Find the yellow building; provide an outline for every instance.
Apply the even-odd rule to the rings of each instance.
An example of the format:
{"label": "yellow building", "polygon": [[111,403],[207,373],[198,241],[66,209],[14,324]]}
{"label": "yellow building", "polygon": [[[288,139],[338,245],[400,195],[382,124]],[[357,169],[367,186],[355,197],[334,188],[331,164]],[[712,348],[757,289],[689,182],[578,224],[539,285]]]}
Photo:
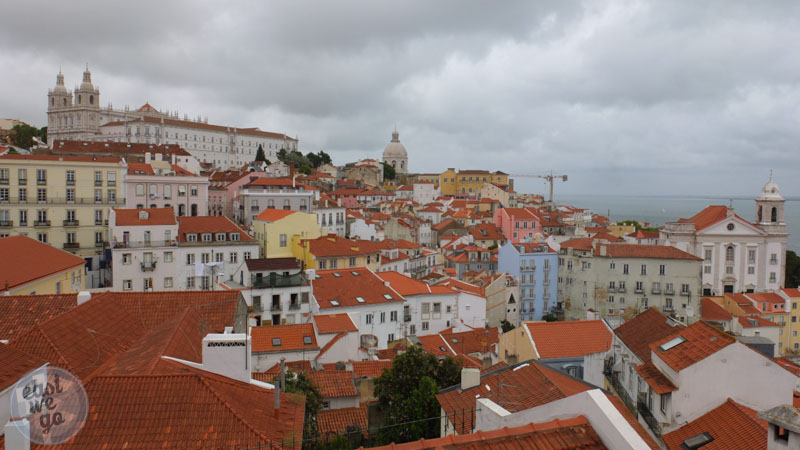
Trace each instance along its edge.
{"label": "yellow building", "polygon": [[[122,207],[125,203],[123,183],[127,168],[126,163],[119,157],[109,157],[41,155],[0,155],[0,237],[12,234],[27,236],[91,261],[90,270],[100,269],[99,261],[103,248],[107,242],[107,221],[109,211],[115,207]],[[95,286],[100,278],[92,275]]]}
{"label": "yellow building", "polygon": [[789,305],[789,320],[784,332],[788,337],[784,353],[788,355],[800,355],[800,317],[800,289],[794,288],[788,288],[786,289],[781,289],[778,293],[782,298],[786,299]]}
{"label": "yellow building", "polygon": [[374,242],[363,240],[352,240],[331,234],[314,239],[303,239],[296,236],[292,241],[293,256],[302,261],[305,268],[310,269],[343,269],[366,267],[373,271],[377,271],[380,265],[380,249]]}
{"label": "yellow building", "polygon": [[509,175],[499,171],[491,172],[484,170],[465,170],[457,172],[453,168],[449,168],[439,176],[439,183],[442,195],[471,194],[477,194],[486,183],[494,183],[503,186],[509,186]]}
{"label": "yellow building", "polygon": [[305,213],[291,210],[265,209],[256,217],[252,224],[254,236],[259,243],[260,254],[262,258],[276,258],[293,257],[292,244],[294,238],[307,239],[315,239],[321,236],[321,231],[316,214]]}
{"label": "yellow building", "polygon": [[635,226],[631,225],[627,225],[613,224],[615,225],[610,225],[606,227],[613,236],[621,238],[627,235],[635,232],[636,230]]}
{"label": "yellow building", "polygon": [[69,253],[39,242],[24,236],[12,236],[0,238],[0,295],[66,294],[79,292],[83,289],[85,281],[85,260]]}

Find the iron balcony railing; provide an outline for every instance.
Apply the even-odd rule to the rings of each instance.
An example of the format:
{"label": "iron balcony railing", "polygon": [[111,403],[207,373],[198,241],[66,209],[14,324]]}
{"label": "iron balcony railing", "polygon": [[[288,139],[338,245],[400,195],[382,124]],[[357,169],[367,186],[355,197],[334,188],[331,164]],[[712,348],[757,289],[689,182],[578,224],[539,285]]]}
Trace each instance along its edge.
{"label": "iron balcony railing", "polygon": [[76,242],[66,242],[63,244],[63,248],[66,249],[78,249],[80,248],[80,244]]}
{"label": "iron balcony railing", "polygon": [[145,272],[152,271],[156,270],[157,261],[151,261],[150,263],[142,262],[140,263],[141,267],[141,270]]}
{"label": "iron balcony railing", "polygon": [[64,220],[63,222],[63,226],[68,227],[75,227],[79,226],[79,221],[77,220]]}
{"label": "iron balcony railing", "polygon": [[643,399],[639,398],[637,402],[637,410],[639,414],[645,421],[650,428],[652,432],[658,436],[661,436],[661,424],[654,416]]}
{"label": "iron balcony railing", "polygon": [[130,241],[114,242],[113,248],[139,248],[156,247],[173,246],[177,245],[177,240],[150,240],[148,241]]}
{"label": "iron balcony railing", "polygon": [[11,227],[13,226],[13,222],[10,220],[0,220],[0,227]]}
{"label": "iron balcony railing", "polygon": [[304,273],[299,273],[288,275],[277,274],[273,272],[266,276],[251,275],[251,288],[270,288],[279,287],[300,286],[307,285],[308,281]]}
{"label": "iron balcony railing", "polygon": [[62,197],[48,197],[44,200],[40,200],[35,196],[31,196],[25,198],[11,197],[7,200],[0,201],[0,203],[17,204],[28,204],[32,205],[43,204],[73,204],[86,205],[90,204],[125,205],[125,198],[116,198],[112,200],[106,198],[98,200],[93,197],[70,198]]}

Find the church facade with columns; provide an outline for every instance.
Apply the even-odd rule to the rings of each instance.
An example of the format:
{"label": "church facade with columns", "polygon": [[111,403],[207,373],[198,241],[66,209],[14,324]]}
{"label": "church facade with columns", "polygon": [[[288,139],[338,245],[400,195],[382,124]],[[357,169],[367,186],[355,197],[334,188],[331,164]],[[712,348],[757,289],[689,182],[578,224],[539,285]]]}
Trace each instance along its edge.
{"label": "church facade with columns", "polygon": [[660,241],[665,245],[671,245],[703,259],[702,268],[702,295],[720,295],[727,293],[772,291],[785,287],[785,271],[788,234],[784,213],[785,202],[777,184],[770,178],[755,201],[755,217],[753,223],[734,213],[733,207],[721,205],[707,207],[691,218],[682,218],[675,222],[666,223],[660,233]]}
{"label": "church facade with columns", "polygon": [[55,88],[48,91],[48,141],[50,145],[58,140],[74,140],[140,143],[162,145],[178,145],[190,152],[198,161],[208,163],[217,168],[224,169],[242,166],[254,160],[259,146],[263,148],[266,157],[271,161],[275,161],[280,150],[298,150],[298,139],[279,133],[263,131],[257,128],[243,128],[209,124],[207,118],[191,119],[187,116],[180,118],[177,112],[159,111],[148,103],[137,109],[128,108],[116,109],[110,104],[104,107],[100,105],[100,89],[93,84],[91,74],[87,65],[81,84],[71,91],[66,88],[63,73],[58,73]]}

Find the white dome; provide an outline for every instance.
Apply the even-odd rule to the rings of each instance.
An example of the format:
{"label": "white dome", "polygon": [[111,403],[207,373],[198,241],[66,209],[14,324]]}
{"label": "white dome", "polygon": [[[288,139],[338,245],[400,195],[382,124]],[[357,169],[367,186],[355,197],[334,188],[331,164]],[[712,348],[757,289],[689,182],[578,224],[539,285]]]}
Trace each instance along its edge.
{"label": "white dome", "polygon": [[63,74],[59,71],[58,75],[57,76],[57,82],[56,86],[54,90],[54,93],[64,94],[68,94],[64,84],[64,79]]}
{"label": "white dome", "polygon": [[757,200],[772,200],[783,201],[784,199],[780,193],[778,185],[771,179],[766,183],[762,189],[762,193]]}
{"label": "white dome", "polygon": [[95,89],[94,88],[91,81],[91,73],[88,68],[88,64],[87,67],[84,73],[83,74],[83,80],[80,86],[80,90],[87,91],[92,91]]}
{"label": "white dome", "polygon": [[392,134],[392,139],[388,145],[385,148],[383,155],[384,160],[388,159],[392,159],[407,158],[407,152],[403,145],[399,142],[399,133],[395,130]]}

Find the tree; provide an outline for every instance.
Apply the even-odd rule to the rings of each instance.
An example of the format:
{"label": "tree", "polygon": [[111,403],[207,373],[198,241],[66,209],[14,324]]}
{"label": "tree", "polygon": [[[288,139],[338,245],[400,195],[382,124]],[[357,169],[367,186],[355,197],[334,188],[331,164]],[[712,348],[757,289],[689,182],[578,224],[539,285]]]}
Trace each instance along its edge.
{"label": "tree", "polygon": [[[391,368],[385,371],[375,382],[375,393],[384,415],[383,427],[378,431],[378,441],[384,443],[394,442],[398,443],[439,436],[440,428],[440,408],[435,396],[440,388],[456,384],[460,378],[461,363],[449,357],[440,363],[436,357],[426,353],[419,346],[411,346],[406,352],[396,357]],[[436,418],[438,419],[418,421],[426,418]]]}
{"label": "tree", "polygon": [[546,321],[547,322],[553,322],[558,320],[558,317],[554,314],[547,314],[542,316],[542,320]]}
{"label": "tree", "polygon": [[47,134],[48,128],[49,127],[45,126],[41,128],[40,128],[38,137],[44,142],[47,142]]}
{"label": "tree", "polygon": [[267,159],[265,155],[265,153],[261,144],[260,143],[257,150],[257,154],[255,160],[256,162],[261,161],[267,161]]}
{"label": "tree", "polygon": [[321,165],[322,158],[319,155],[312,152],[309,152],[306,156],[306,157],[310,162],[312,167],[316,169]]}
{"label": "tree", "polygon": [[[294,393],[304,395],[306,399],[305,404],[305,412],[303,436],[304,441],[308,439],[315,439],[319,438],[317,415],[322,408],[322,396],[318,388],[304,372],[294,374],[288,370],[285,377],[286,381],[286,385],[283,390],[288,393]],[[280,374],[274,378],[273,384],[280,385]],[[315,441],[309,441],[313,444]]]}
{"label": "tree", "polygon": [[800,257],[793,251],[787,249],[786,255],[785,278],[785,288],[797,288],[800,284]]}
{"label": "tree", "polygon": [[311,173],[312,169],[311,168],[309,165],[302,165],[298,170],[298,172],[302,173],[306,175],[312,174]]}
{"label": "tree", "polygon": [[505,319],[501,321],[501,324],[502,332],[505,333],[514,329],[516,327]]}
{"label": "tree", "polygon": [[384,162],[382,162],[383,168],[383,175],[385,180],[394,180],[396,176],[396,172],[395,168],[391,166],[391,165]]}
{"label": "tree", "polygon": [[288,156],[287,150],[282,148],[282,149],[279,150],[277,154],[277,159],[282,162],[289,164],[286,162],[287,154]]}
{"label": "tree", "polygon": [[642,230],[645,231],[659,231],[659,229],[657,228],[647,227],[643,227],[638,221],[632,220],[628,219],[630,220],[625,220],[617,223],[620,225],[623,225],[634,226],[636,231]]}
{"label": "tree", "polygon": [[317,153],[321,159],[321,164],[319,165],[332,164],[332,160],[330,156],[325,152],[321,150]]}
{"label": "tree", "polygon": [[12,127],[12,143],[22,148],[29,149],[34,145],[34,137],[38,137],[40,133],[40,130],[31,126],[24,124],[17,124]]}

